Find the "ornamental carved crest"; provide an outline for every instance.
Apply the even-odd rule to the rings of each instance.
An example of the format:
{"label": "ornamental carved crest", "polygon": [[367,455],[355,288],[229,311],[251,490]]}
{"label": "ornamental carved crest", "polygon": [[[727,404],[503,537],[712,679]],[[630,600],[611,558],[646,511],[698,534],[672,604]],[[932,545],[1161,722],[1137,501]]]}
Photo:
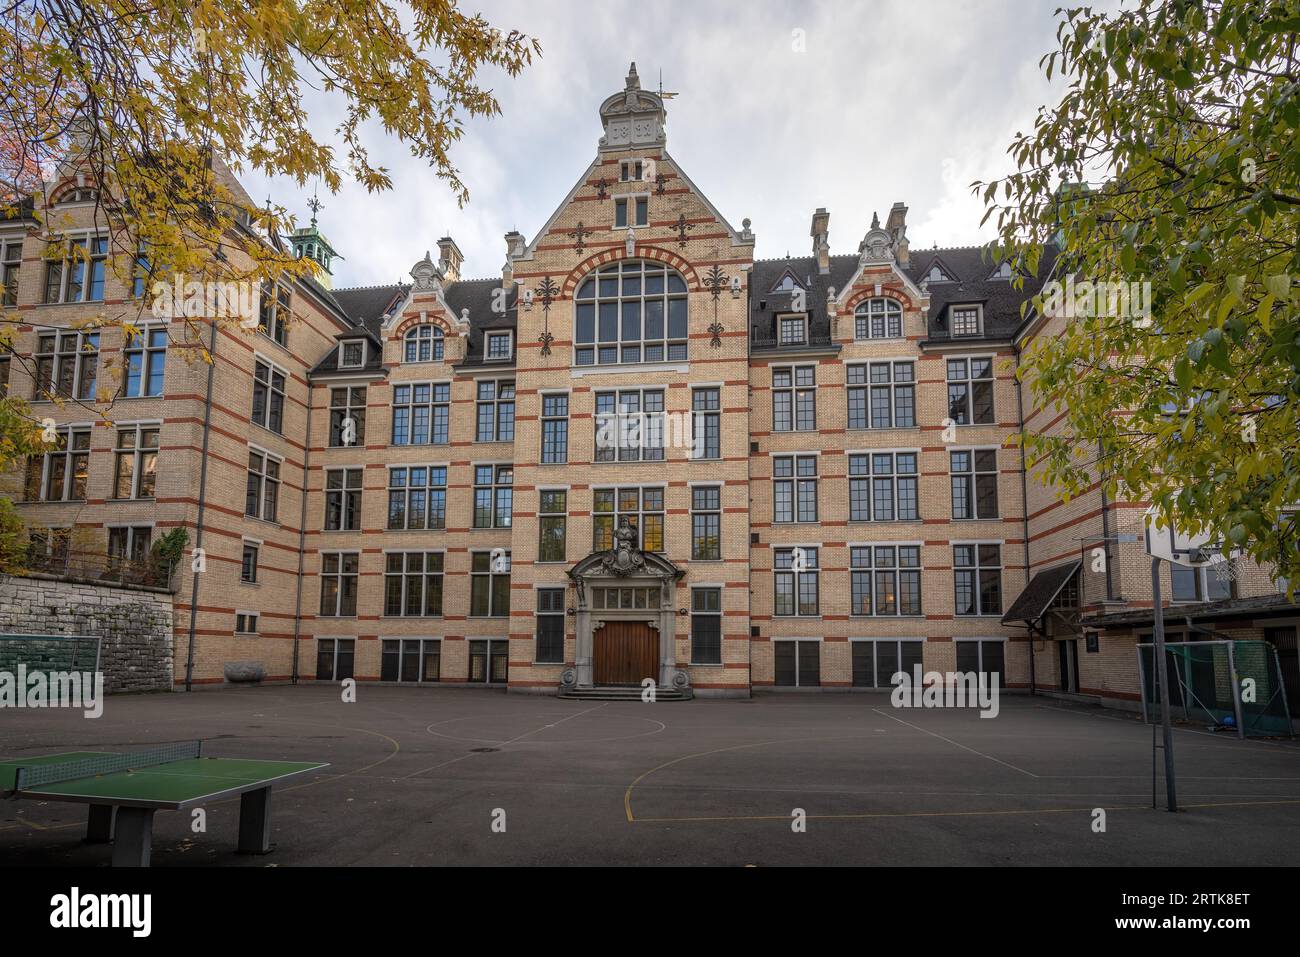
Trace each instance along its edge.
{"label": "ornamental carved crest", "polygon": [[637,544],[638,532],[625,515],[613,534],[614,543],[612,549],[602,560],[602,568],[610,575],[622,577],[640,573],[645,569],[645,558]]}

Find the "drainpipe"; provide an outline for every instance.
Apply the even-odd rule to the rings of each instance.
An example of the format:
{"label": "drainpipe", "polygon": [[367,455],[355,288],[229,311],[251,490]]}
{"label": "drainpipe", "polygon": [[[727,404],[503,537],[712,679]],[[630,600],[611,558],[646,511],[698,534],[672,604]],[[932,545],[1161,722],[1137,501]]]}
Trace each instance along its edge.
{"label": "drainpipe", "polygon": [[[1017,409],[1017,423],[1023,439],[1019,444],[1020,448],[1023,541],[1026,581],[1027,588],[1031,568],[1030,563],[1027,481],[1027,467],[1023,436],[1025,429],[1022,384],[1018,374],[1021,351],[1019,345],[1012,343],[1015,359],[1016,375],[1014,379]],[[1029,683],[1031,696],[1036,695],[1036,684],[1033,627],[1031,623],[1028,628],[1029,638]]]}
{"label": "drainpipe", "polygon": [[308,380],[306,432],[307,437],[304,446],[304,457],[301,499],[297,578],[295,606],[294,642],[293,646],[291,684],[296,685],[299,679],[302,594],[305,554],[305,533],[307,506],[308,468],[310,452],[312,412],[313,408],[313,387]]}
{"label": "drainpipe", "polygon": [[[211,324],[209,351],[209,364],[206,387],[205,404],[196,529],[195,549],[201,549],[203,540],[206,499],[206,486],[214,376],[216,363],[217,323],[215,317]],[[188,646],[185,677],[185,688],[187,692],[192,690],[196,631],[196,620],[199,591],[200,572],[193,570],[188,637]]]}
{"label": "drainpipe", "polygon": [[[1113,566],[1112,543],[1109,526],[1109,504],[1104,482],[1100,485],[1102,529],[1105,546],[1105,573],[1106,595],[1108,601],[1115,600],[1112,564]],[[1102,443],[1099,439],[1098,444],[1099,464],[1105,452]]]}

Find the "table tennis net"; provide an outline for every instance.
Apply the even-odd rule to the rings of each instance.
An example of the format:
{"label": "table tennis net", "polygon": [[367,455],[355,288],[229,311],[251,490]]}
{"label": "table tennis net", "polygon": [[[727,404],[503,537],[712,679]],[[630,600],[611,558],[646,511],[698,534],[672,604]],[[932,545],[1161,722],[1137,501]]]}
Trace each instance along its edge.
{"label": "table tennis net", "polygon": [[171,762],[201,757],[201,740],[169,744],[133,752],[99,755],[92,757],[39,765],[21,766],[17,769],[15,787],[17,791],[29,790],[59,782],[116,773],[141,770]]}

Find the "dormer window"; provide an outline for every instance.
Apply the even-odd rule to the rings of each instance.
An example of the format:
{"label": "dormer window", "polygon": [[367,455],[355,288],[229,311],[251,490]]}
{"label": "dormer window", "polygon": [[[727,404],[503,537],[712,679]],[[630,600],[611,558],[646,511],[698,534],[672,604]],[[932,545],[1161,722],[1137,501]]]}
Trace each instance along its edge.
{"label": "dormer window", "polygon": [[439,327],[429,324],[414,326],[405,335],[404,362],[418,362],[441,361],[444,357],[444,333]]}
{"label": "dormer window", "polygon": [[893,338],[901,338],[903,334],[902,329],[902,305],[893,299],[883,298],[873,298],[860,303],[855,310],[855,340]]}
{"label": "dormer window", "polygon": [[1012,268],[1010,262],[1002,262],[990,275],[988,280],[1010,280],[1012,277]]}
{"label": "dormer window", "polygon": [[60,194],[55,201],[55,205],[96,202],[100,199],[100,192],[97,188],[80,186],[71,188]]}
{"label": "dormer window", "polygon": [[791,273],[787,271],[778,283],[773,287],[772,292],[794,292],[795,290],[805,288],[795,278]]}
{"label": "dormer window", "polygon": [[954,306],[950,308],[950,320],[951,336],[956,337],[968,337],[980,335],[981,317],[981,311],[978,305],[970,306]]}
{"label": "dormer window", "polygon": [[779,344],[784,346],[789,345],[807,345],[806,318],[802,316],[784,316],[779,319]]}
{"label": "dormer window", "polygon": [[487,361],[501,361],[510,360],[512,353],[512,333],[508,332],[490,332],[486,334],[486,348],[485,353]]}
{"label": "dormer window", "polygon": [[938,264],[934,264],[922,279],[927,283],[932,284],[952,281],[951,277]]}
{"label": "dormer window", "polygon": [[358,368],[364,366],[366,355],[366,343],[362,340],[343,342],[339,356],[339,368]]}

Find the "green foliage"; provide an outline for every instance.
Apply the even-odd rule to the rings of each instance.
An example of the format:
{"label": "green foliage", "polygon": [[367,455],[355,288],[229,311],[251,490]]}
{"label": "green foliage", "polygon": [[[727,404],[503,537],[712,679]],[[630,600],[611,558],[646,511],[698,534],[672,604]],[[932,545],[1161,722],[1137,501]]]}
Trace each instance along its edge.
{"label": "green foliage", "polygon": [[161,581],[169,581],[173,571],[180,563],[184,555],[184,551],[189,542],[189,535],[184,527],[179,526],[156,538],[151,547],[150,556],[150,563],[156,578]]}
{"label": "green foliage", "polygon": [[24,524],[12,501],[6,497],[0,497],[0,573],[9,574],[18,574],[24,570],[27,543]]}
{"label": "green foliage", "polygon": [[977,185],[1000,229],[1000,252],[1036,271],[1053,245],[1058,252],[1054,278],[1095,282],[1150,282],[1150,321],[1100,310],[1074,318],[1060,337],[1043,337],[1025,353],[1022,374],[1046,400],[1064,410],[1069,435],[1024,435],[1031,459],[1043,465],[1043,477],[1073,496],[1100,479],[1112,495],[1156,503],[1166,521],[1275,565],[1291,582],[1300,578],[1296,510],[1300,503],[1300,252],[1300,61],[1297,48],[1300,14],[1298,0],[1141,0],[1117,15],[1070,8],[1058,29],[1059,49],[1042,59],[1044,70],[1069,84],[1059,104],[1042,109],[1031,133],[1018,135],[1009,150],[1019,171],[1002,180]]}

